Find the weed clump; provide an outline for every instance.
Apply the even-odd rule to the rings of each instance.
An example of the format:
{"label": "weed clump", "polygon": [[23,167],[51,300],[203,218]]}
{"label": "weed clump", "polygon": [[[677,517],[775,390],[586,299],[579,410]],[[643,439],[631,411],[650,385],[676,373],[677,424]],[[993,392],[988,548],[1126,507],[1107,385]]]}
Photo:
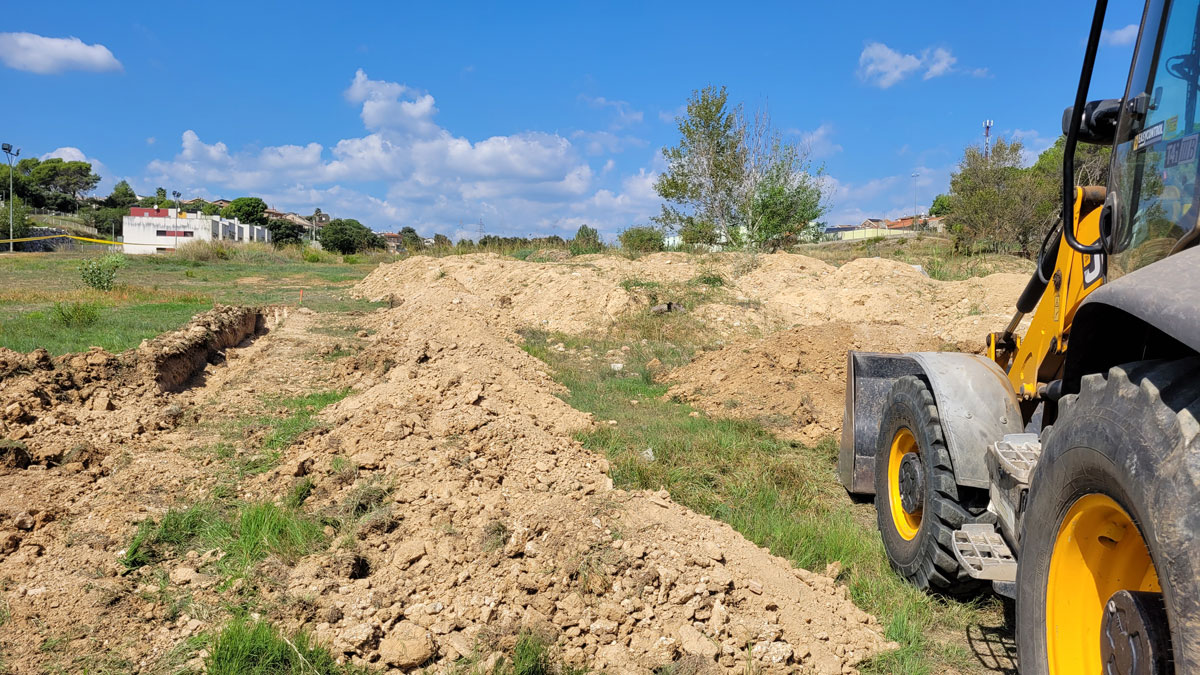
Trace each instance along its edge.
{"label": "weed clump", "polygon": [[51,311],[54,321],[68,328],[80,328],[94,325],[99,321],[101,313],[100,307],[97,303],[83,302],[55,302]]}
{"label": "weed clump", "polygon": [[241,675],[294,674],[339,675],[366,672],[356,667],[339,665],[328,650],[314,643],[307,633],[302,632],[289,639],[268,623],[261,621],[250,621],[243,617],[235,619],[225,626],[212,643],[206,663],[206,672],[212,675]]}
{"label": "weed clump", "polygon": [[507,525],[501,521],[497,520],[493,520],[485,526],[481,543],[484,550],[489,552],[501,549],[508,543],[511,533]]}

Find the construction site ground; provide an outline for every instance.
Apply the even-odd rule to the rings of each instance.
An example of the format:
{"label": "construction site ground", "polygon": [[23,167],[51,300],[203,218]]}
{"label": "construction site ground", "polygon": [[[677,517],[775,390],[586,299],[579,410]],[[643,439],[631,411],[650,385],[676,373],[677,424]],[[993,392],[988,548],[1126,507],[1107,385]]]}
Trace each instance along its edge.
{"label": "construction site ground", "polygon": [[[683,254],[563,256],[547,251],[526,261],[490,254],[274,268],[247,262],[133,261],[104,316],[115,323],[122,307],[190,302],[202,312],[183,327],[151,339],[123,329],[108,349],[25,349],[37,335],[36,303],[78,301],[95,293],[76,288],[73,256],[40,255],[16,270],[30,294],[0,296],[0,345],[0,378],[0,654],[7,672],[243,672],[250,664],[275,664],[261,672],[536,672],[685,673],[1015,672],[1011,634],[1000,602],[986,595],[967,603],[927,597],[906,586],[887,568],[869,504],[852,504],[833,471],[842,410],[846,350],[980,350],[985,333],[1005,322],[1027,276],[1022,261],[1007,259],[1008,272],[942,282],[910,263],[884,258],[850,258],[837,266],[801,254]],[[168,323],[174,315],[139,309]]]}

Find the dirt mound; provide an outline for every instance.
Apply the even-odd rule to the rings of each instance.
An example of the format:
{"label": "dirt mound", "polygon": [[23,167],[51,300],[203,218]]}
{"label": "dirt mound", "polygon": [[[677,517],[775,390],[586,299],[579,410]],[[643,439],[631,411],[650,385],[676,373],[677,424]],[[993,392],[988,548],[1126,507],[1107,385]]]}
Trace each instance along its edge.
{"label": "dirt mound", "polygon": [[949,283],[931,279],[910,265],[881,258],[857,259],[837,268],[816,259],[794,254],[753,255],[729,253],[700,256],[661,252],[634,260],[601,254],[575,257],[564,263],[525,262],[490,254],[429,258],[420,256],[381,266],[356,286],[356,293],[373,300],[419,299],[433,303],[461,304],[488,315],[490,323],[512,327],[531,327],[571,334],[586,334],[609,326],[625,314],[647,311],[652,304],[677,300],[691,288],[710,283],[717,291],[692,311],[720,333],[771,332],[781,328],[837,322],[890,324],[926,332],[944,341],[979,348],[986,332],[1005,323],[1028,277],[1018,274],[998,274]]}
{"label": "dirt mound", "polygon": [[690,363],[668,374],[665,380],[672,385],[666,395],[690,402],[713,415],[758,420],[793,439],[812,442],[837,432],[841,427],[845,396],[844,388],[847,349],[894,352],[938,350],[941,341],[929,334],[888,325],[835,322],[783,331],[759,340],[733,344],[717,351],[705,353]]}
{"label": "dirt mound", "polygon": [[[728,670],[743,670],[751,661],[771,672],[791,672],[801,666],[836,674],[887,645],[873,619],[857,609],[833,579],[799,570],[750,544],[730,528],[675,505],[664,495],[613,490],[606,461],[581,448],[569,435],[594,423],[554,395],[562,391],[504,330],[462,307],[415,299],[367,318],[376,333],[366,351],[339,364],[339,378],[354,382],[358,393],[326,411],[334,428],[290,449],[279,472],[261,480],[264,490],[301,473],[316,481],[317,506],[333,512],[360,496],[365,485],[396,486],[373,506],[353,540],[333,555],[356,559],[353,565],[329,565],[329,553],[304,559],[281,580],[290,595],[307,593],[319,619],[312,628],[320,639],[357,662],[446,669],[461,656],[502,650],[521,631],[532,631],[554,642],[567,662],[618,672],[647,673],[688,654]],[[352,485],[343,479],[346,459],[360,472]]]}

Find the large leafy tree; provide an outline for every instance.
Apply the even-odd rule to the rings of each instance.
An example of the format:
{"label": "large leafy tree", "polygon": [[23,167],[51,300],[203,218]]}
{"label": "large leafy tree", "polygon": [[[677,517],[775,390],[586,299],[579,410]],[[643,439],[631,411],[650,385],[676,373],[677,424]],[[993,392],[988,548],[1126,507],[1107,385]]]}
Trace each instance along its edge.
{"label": "large leafy tree", "polygon": [[[1031,255],[1045,233],[1059,216],[1061,205],[1062,166],[1065,138],[1060,137],[1054,145],[1042,152],[1032,166],[1024,167],[1026,154],[1019,141],[1007,142],[1000,138],[986,157],[979,146],[967,147],[957,170],[952,176],[950,195],[941,195],[934,201],[931,216],[945,213],[957,247],[985,248],[995,250],[1007,250]],[[1077,185],[1103,185],[1107,184],[1110,149],[1104,146],[1081,144],[1076,149],[1074,165]]]}
{"label": "large leafy tree", "polygon": [[[15,194],[23,199],[28,206],[35,208],[48,208],[63,211],[76,211],[81,197],[95,188],[101,178],[92,171],[91,163],[80,161],[66,161],[60,158],[40,159],[31,157],[20,160],[13,168],[13,187]],[[8,167],[5,163],[2,176],[6,191],[8,182]]]}
{"label": "large leafy tree", "polygon": [[828,209],[821,168],[813,169],[807,147],[786,141],[782,133],[775,129],[764,109],[747,118],[740,105],[731,107],[725,88],[708,87],[693,93],[684,115],[678,118],[680,144],[663,150],[668,167],[655,183],[656,192],[667,202],[655,222],[678,232],[685,243],[743,245],[770,250],[815,237],[813,225]]}
{"label": "large leafy tree", "polygon": [[743,162],[736,110],[729,107],[727,89],[708,86],[692,94],[687,103],[685,114],[677,118],[680,140],[678,144],[662,151],[668,167],[655,181],[655,191],[666,201],[655,221],[666,228],[680,230],[686,237],[688,232],[699,232],[701,237],[725,238],[733,226],[738,184],[743,176]]}
{"label": "large leafy tree", "polygon": [[1028,252],[1039,234],[1049,225],[1037,217],[1040,203],[1046,189],[1041,176],[1023,169],[1023,147],[1020,141],[998,138],[987,156],[979,146],[969,146],[951,178],[949,224],[958,248],[965,246],[995,250],[1016,250]]}
{"label": "large leafy tree", "polygon": [[268,220],[265,214],[267,206],[262,199],[255,197],[241,197],[235,199],[228,205],[221,210],[220,215],[225,218],[237,218],[240,222],[267,226]]}
{"label": "large leafy tree", "polygon": [[385,243],[381,237],[355,219],[334,219],[320,230],[317,235],[318,240],[325,249],[343,254],[351,254],[370,249],[384,248]]}
{"label": "large leafy tree", "polygon": [[744,232],[745,243],[759,249],[773,250],[803,241],[816,241],[820,233],[815,223],[827,210],[821,168],[813,170],[806,148],[784,141],[781,133],[774,128],[766,111],[759,111],[750,122],[740,117],[738,126],[743,158],[743,176],[738,186],[737,221],[740,225],[733,240],[737,242]]}

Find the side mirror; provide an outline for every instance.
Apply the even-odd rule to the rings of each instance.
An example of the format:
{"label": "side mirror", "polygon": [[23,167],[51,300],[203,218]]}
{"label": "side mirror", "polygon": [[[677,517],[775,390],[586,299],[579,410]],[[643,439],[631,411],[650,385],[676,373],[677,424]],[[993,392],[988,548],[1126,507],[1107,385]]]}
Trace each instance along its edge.
{"label": "side mirror", "polygon": [[[1105,145],[1112,144],[1115,140],[1117,124],[1122,104],[1121,99],[1105,99],[1087,102],[1084,106],[1077,139],[1081,142]],[[1074,114],[1074,106],[1065,109],[1062,118],[1062,125],[1063,135],[1067,134]]]}

